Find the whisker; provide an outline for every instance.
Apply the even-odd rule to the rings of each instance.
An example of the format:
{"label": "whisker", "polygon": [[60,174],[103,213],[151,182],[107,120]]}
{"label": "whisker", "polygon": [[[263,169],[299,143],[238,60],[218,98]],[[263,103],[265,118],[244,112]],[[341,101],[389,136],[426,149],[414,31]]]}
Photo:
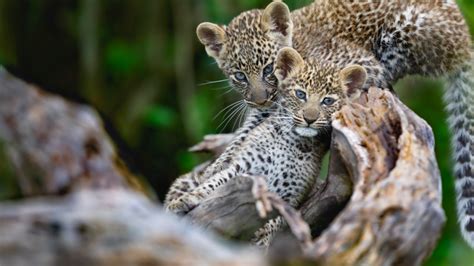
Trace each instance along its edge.
{"label": "whisker", "polygon": [[270,117],[271,118],[280,118],[282,117],[287,118],[292,118],[290,119],[294,118],[290,115],[288,115],[280,113],[273,113],[275,114],[271,114]]}
{"label": "whisker", "polygon": [[327,123],[323,122],[317,122],[313,124],[321,126],[327,126]]}
{"label": "whisker", "polygon": [[244,104],[244,108],[242,109],[241,114],[239,120],[239,124],[238,122],[239,127],[241,127],[245,118],[247,115],[247,107],[248,109],[247,105]]}
{"label": "whisker", "polygon": [[241,113],[242,113],[241,118],[239,120],[239,127],[241,127],[242,126],[244,122],[246,117],[247,117],[248,106],[246,105],[244,105],[244,107]]}
{"label": "whisker", "polygon": [[271,118],[278,119],[292,119],[292,117],[281,116],[279,117],[273,117]]}
{"label": "whisker", "polygon": [[227,121],[222,127],[219,132],[220,133],[222,133],[227,127],[232,120],[236,121],[234,120],[236,119],[234,119],[237,114],[238,114],[240,109],[242,108],[240,107],[235,110],[237,111],[235,111],[231,114],[227,120]]}
{"label": "whisker", "polygon": [[[230,116],[227,116],[217,127],[216,129],[220,132],[218,133],[222,133],[222,132],[225,127],[225,125],[223,124],[227,123],[225,122],[229,120]],[[220,129],[222,130],[219,130]]]}
{"label": "whisker", "polygon": [[241,111],[245,108],[242,106],[240,106],[239,110],[236,116],[236,120],[235,118],[234,121],[232,128],[232,132],[236,131],[235,130],[236,124],[238,127],[238,120],[242,112]]}
{"label": "whisker", "polygon": [[295,120],[298,120],[303,121],[304,120],[302,116],[294,114],[292,115]]}
{"label": "whisker", "polygon": [[230,85],[226,85],[228,86],[224,86],[215,88],[211,88],[211,90],[216,90],[214,91],[229,89],[227,88],[232,88],[232,86]]}
{"label": "whisker", "polygon": [[[239,110],[242,108],[241,105],[238,105],[237,107],[233,109],[233,110],[227,118],[225,118],[223,122],[222,121],[220,125],[219,125],[217,129],[219,130],[219,128],[220,128],[223,123],[224,125],[221,129],[220,133],[222,133],[222,131],[226,128],[228,124]],[[225,121],[225,125],[224,123]]]}
{"label": "whisker", "polygon": [[220,80],[205,82],[197,85],[199,86],[203,86],[213,84],[224,82],[230,80],[228,79],[224,79]]}
{"label": "whisker", "polygon": [[228,118],[230,116],[235,112],[241,108],[242,102],[240,101],[238,101],[238,104],[233,106],[232,108],[227,111],[226,112],[224,116],[225,119],[224,120]]}
{"label": "whisker", "polygon": [[240,127],[242,126],[245,121],[246,116],[247,118],[248,111],[248,107],[246,104],[245,106],[242,117],[241,119],[243,120],[239,121]]}
{"label": "whisker", "polygon": [[[237,101],[231,104],[224,108],[216,114],[213,118],[214,121],[220,114],[226,110],[230,109],[229,108],[233,109],[231,107],[235,106],[243,101],[242,100],[238,101]],[[226,114],[228,112],[227,110]],[[225,117],[225,114],[224,115]]]}
{"label": "whisker", "polygon": [[218,96],[221,97],[235,90],[232,88],[229,89],[223,93]]}

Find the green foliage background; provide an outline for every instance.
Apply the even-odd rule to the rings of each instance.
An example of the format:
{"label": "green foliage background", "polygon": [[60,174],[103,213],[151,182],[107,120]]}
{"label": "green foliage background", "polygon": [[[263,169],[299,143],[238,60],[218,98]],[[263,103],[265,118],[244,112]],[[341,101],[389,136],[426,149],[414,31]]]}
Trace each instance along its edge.
{"label": "green foliage background", "polygon": [[[90,104],[99,110],[107,123],[109,132],[114,138],[128,162],[138,172],[147,177],[162,199],[171,180],[206,158],[188,153],[187,148],[202,138],[205,134],[231,131],[236,126],[233,121],[218,127],[223,120],[222,116],[214,117],[223,108],[239,98],[229,90],[226,82],[198,85],[211,81],[222,80],[223,76],[196,39],[194,31],[199,22],[208,21],[225,24],[242,11],[254,8],[263,8],[270,0],[122,0],[80,0],[76,1],[56,0],[32,0],[28,1],[0,0],[0,63],[20,77],[72,100]],[[456,222],[454,189],[449,154],[449,136],[442,101],[442,82],[412,77],[397,83],[396,90],[403,101],[425,119],[433,128],[436,138],[436,150],[443,179],[443,204],[448,218],[441,241],[427,265],[474,265],[474,254],[460,238]],[[5,157],[0,144],[0,198],[14,198],[17,191],[10,166]],[[460,6],[474,33],[474,0],[458,0]],[[285,0],[293,10],[308,3],[312,0]]]}

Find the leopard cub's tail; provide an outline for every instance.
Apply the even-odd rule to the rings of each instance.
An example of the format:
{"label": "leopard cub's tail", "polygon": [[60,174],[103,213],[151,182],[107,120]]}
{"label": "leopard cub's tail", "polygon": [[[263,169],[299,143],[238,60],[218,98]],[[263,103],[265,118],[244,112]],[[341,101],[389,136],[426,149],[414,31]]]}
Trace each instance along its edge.
{"label": "leopard cub's tail", "polygon": [[452,134],[452,151],[455,165],[454,170],[457,204],[458,217],[463,237],[467,241],[470,246],[474,248],[474,64],[474,60],[471,59],[458,71],[449,76],[447,88],[444,99],[447,106],[447,110],[449,118],[449,123]]}

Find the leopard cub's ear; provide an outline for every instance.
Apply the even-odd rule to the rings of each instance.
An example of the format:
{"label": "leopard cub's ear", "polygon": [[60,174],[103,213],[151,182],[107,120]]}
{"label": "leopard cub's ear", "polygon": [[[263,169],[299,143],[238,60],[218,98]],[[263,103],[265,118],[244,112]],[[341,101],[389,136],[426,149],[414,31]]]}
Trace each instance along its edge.
{"label": "leopard cub's ear", "polygon": [[364,67],[357,65],[351,65],[341,70],[339,75],[342,83],[343,89],[345,90],[345,94],[350,98],[355,98],[359,97],[363,87],[367,79],[367,73]]}
{"label": "leopard cub's ear", "polygon": [[220,26],[209,22],[205,22],[198,25],[196,32],[199,40],[205,47],[206,51],[208,55],[217,59],[223,54],[225,48],[224,45],[226,39],[226,35],[225,30]]}
{"label": "leopard cub's ear", "polygon": [[286,47],[281,49],[278,53],[276,61],[275,71],[275,75],[280,82],[286,79],[298,71],[303,67],[305,63],[303,59],[298,52],[294,48]]}
{"label": "leopard cub's ear", "polygon": [[274,39],[283,46],[292,46],[292,39],[293,23],[291,19],[290,11],[287,5],[280,1],[274,1],[267,6],[263,12],[261,20],[261,26],[263,31],[269,36]]}

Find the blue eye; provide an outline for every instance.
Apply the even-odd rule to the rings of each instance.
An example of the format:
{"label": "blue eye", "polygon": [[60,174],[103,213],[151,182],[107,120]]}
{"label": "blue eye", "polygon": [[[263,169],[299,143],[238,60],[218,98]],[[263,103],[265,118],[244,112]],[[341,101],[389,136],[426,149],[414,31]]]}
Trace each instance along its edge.
{"label": "blue eye", "polygon": [[237,72],[235,73],[234,74],[234,75],[237,80],[241,82],[246,82],[247,80],[246,75],[242,72]]}
{"label": "blue eye", "polygon": [[322,102],[323,105],[325,105],[329,106],[335,103],[335,99],[330,97],[325,97]]}
{"label": "blue eye", "polygon": [[269,74],[273,73],[273,63],[272,63],[270,64],[269,64],[266,66],[265,67],[263,70],[263,75],[266,76],[271,75]]}
{"label": "blue eye", "polygon": [[304,91],[297,89],[299,90],[295,90],[295,96],[300,99],[302,100],[306,100],[306,93]]}

